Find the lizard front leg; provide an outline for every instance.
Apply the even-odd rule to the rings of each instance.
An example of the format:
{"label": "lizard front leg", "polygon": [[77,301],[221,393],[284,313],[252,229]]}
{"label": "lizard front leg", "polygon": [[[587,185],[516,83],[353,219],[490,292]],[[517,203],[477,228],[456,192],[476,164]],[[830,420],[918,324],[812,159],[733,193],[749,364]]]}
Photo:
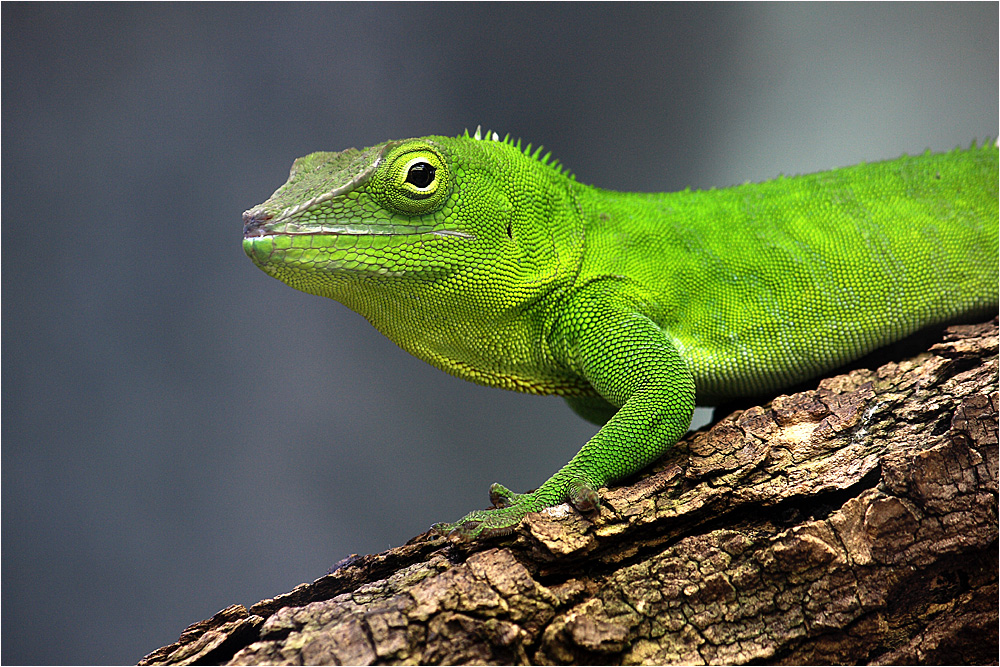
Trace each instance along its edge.
{"label": "lizard front leg", "polygon": [[636,472],[655,461],[687,431],[694,407],[695,385],[687,365],[666,333],[639,309],[639,302],[622,288],[593,283],[570,299],[553,328],[551,346],[560,361],[586,379],[603,400],[620,408],[565,466],[531,493],[516,494],[497,484],[491,488],[491,499],[497,508],[472,512],[453,524],[435,524],[434,529],[456,541],[509,534],[514,530],[526,514],[568,501],[581,510],[599,508],[598,488]]}

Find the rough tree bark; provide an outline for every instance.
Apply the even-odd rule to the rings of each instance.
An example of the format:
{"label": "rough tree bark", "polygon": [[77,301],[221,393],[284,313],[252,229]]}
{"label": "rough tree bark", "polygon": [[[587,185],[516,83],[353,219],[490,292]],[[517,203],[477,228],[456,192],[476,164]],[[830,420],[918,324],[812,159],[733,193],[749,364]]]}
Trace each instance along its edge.
{"label": "rough tree bark", "polygon": [[998,577],[997,321],[979,325],[951,327],[942,341],[915,358],[823,379],[814,390],[778,397],[766,405],[732,413],[706,431],[690,434],[653,468],[629,484],[603,491],[599,517],[584,517],[564,505],[528,518],[511,539],[460,548],[426,534],[383,553],[347,559],[331,574],[247,609],[237,604],[185,629],[178,642],[149,653],[140,664],[614,663],[997,663]]}

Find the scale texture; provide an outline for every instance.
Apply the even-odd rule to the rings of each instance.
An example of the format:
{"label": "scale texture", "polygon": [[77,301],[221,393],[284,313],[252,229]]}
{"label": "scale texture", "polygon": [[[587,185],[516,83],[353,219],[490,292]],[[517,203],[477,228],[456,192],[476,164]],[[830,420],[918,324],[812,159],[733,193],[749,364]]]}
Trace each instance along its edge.
{"label": "scale texture", "polygon": [[336,299],[356,311],[405,350],[447,372],[481,384],[534,393],[563,395],[578,414],[603,426],[570,462],[532,493],[517,494],[496,483],[490,491],[494,509],[473,512],[457,522],[435,527],[457,541],[512,532],[528,513],[568,501],[585,513],[600,507],[597,489],[652,464],[686,432],[694,406],[766,393],[814,377],[928,326],[995,313],[998,305],[998,150],[991,144],[713,190],[654,194],[620,193],[583,185],[532,147],[478,131],[474,136],[415,138],[335,153],[317,152],[294,161],[289,180],[264,203],[244,213],[244,250],[259,268],[299,290]]}

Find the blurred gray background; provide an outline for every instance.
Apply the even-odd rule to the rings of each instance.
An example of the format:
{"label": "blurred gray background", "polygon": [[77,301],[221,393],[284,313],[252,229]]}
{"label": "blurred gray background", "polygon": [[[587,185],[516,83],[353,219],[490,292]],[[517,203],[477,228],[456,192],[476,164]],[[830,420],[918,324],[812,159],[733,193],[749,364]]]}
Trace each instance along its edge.
{"label": "blurred gray background", "polygon": [[569,458],[593,431],[558,399],[524,396],[464,383],[407,356],[355,314],[333,301],[299,293],[258,271],[241,251],[241,211],[269,197],[298,155],[426,134],[454,134],[478,124],[546,146],[584,182],[610,188],[649,191],[719,186],[969,144],[998,134],[998,5],[591,4],[77,5],[4,3],[2,10],[2,235],[9,251],[2,268],[2,659],[3,663],[127,663],[176,638],[185,626],[235,602],[250,604],[316,578],[345,555],[380,551],[486,503],[491,481],[523,490],[537,485]]}

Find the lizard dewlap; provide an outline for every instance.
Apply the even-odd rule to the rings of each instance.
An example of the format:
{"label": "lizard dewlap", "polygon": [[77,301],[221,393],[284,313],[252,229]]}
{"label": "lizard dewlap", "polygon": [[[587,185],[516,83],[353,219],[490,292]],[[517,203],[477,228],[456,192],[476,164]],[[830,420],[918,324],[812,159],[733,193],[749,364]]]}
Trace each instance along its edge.
{"label": "lizard dewlap", "polygon": [[612,192],[581,184],[529,146],[477,132],[475,136],[415,138],[335,153],[316,152],[295,161],[288,180],[266,202],[244,213],[244,250],[260,269],[297,289],[336,299],[359,313],[404,350],[450,373],[481,384],[521,391],[564,396],[576,413],[603,426],[573,459],[532,493],[518,495],[497,484],[490,491],[495,507],[437,527],[457,540],[510,533],[526,514],[568,500],[582,511],[599,507],[598,488],[637,471],[660,457],[688,428],[693,406],[770,391],[813,377],[932,324],[995,314],[998,306],[998,150],[994,144],[916,156],[716,190],[650,194]]}

